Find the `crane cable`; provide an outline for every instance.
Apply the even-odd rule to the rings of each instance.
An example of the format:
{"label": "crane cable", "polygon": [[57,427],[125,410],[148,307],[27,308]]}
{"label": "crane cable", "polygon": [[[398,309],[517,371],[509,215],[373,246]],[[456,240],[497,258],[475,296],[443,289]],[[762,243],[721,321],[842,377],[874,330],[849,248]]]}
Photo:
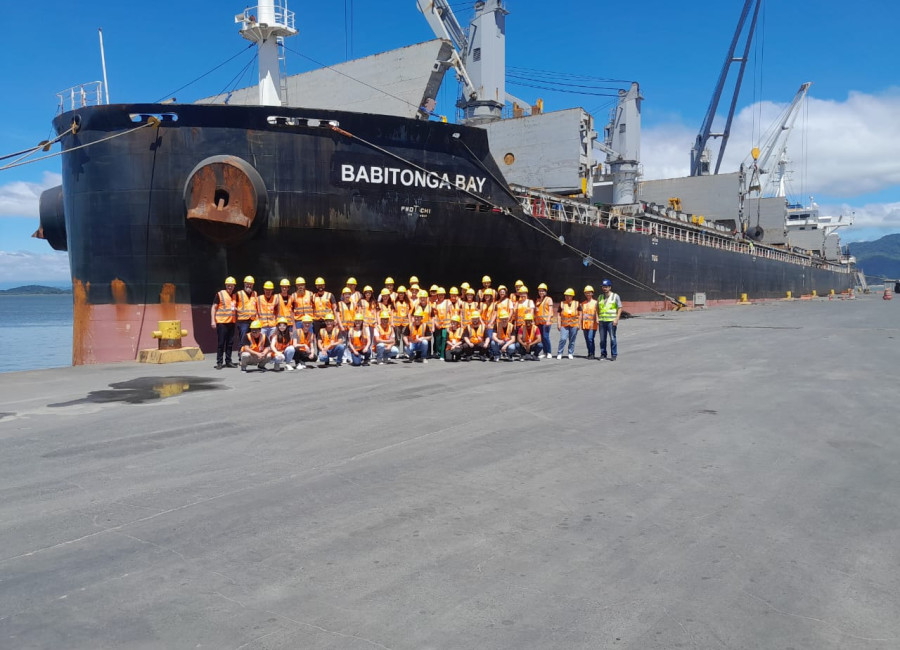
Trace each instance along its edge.
{"label": "crane cable", "polygon": [[[579,255],[590,264],[614,276],[633,287],[653,293],[673,304],[682,307],[682,303],[662,292],[645,284],[623,272],[607,264],[600,262],[569,243],[554,233],[536,217],[529,215],[540,227],[519,216],[508,208],[503,207],[476,193],[457,186],[457,190],[489,206],[499,212],[510,216],[541,234],[550,238]],[[344,136],[357,141],[415,169],[431,175],[435,173],[401,156],[374,143],[368,141],[335,125],[329,125],[332,130]],[[506,183],[500,182],[490,170],[486,168],[465,143],[459,140],[463,145],[473,156],[479,165],[501,188],[508,195],[519,205],[519,199],[507,188]]]}

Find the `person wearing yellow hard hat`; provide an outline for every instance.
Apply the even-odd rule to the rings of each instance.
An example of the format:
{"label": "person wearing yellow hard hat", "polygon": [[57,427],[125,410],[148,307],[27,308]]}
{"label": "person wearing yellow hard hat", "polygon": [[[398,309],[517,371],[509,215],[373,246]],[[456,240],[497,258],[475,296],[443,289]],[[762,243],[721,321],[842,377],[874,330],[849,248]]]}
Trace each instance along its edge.
{"label": "person wearing yellow hard hat", "polygon": [[449,308],[450,303],[446,295],[446,290],[442,287],[436,287],[435,294],[435,299],[432,304],[433,328],[433,356],[442,361],[445,359],[445,353],[447,337],[451,314]]}
{"label": "person wearing yellow hard hat", "polygon": [[276,321],[276,330],[270,341],[273,354],[274,366],[274,371],[281,371],[286,365],[289,371],[294,369],[290,362],[294,355],[294,351],[292,347],[292,337],[290,329],[290,322],[288,318],[281,316]]}
{"label": "person wearing yellow hard hat", "polygon": [[356,310],[351,298],[352,292],[350,288],[345,286],[341,291],[341,295],[340,300],[337,304],[336,317],[336,322],[337,326],[345,337],[353,321],[354,315]]}
{"label": "person wearing yellow hard hat", "polygon": [[270,281],[266,281],[263,286],[263,295],[258,297],[258,319],[261,323],[263,332],[270,340],[274,335],[276,327],[277,313],[279,309],[279,296],[274,293],[275,284]]}
{"label": "person wearing yellow hard hat", "polygon": [[419,288],[417,300],[413,303],[412,308],[414,311],[421,310],[423,317],[423,322],[432,334],[428,341],[428,349],[426,354],[426,358],[431,358],[432,354],[431,345],[433,338],[434,325],[433,320],[433,310],[429,300],[428,292],[423,288]]}
{"label": "person wearing yellow hard hat", "polygon": [[385,279],[383,288],[388,290],[392,302],[396,299],[395,282],[393,277],[389,276],[385,278]]}
{"label": "person wearing yellow hard hat", "polygon": [[[541,331],[541,350],[546,358],[551,358],[552,354],[550,335],[553,321],[554,305],[552,298],[548,295],[548,286],[544,283],[540,283],[537,288],[538,294],[538,298],[535,303],[534,325]],[[540,352],[538,352],[538,358],[540,358]]]}
{"label": "person wearing yellow hard hat", "polygon": [[471,322],[473,313],[480,312],[480,304],[475,301],[475,290],[471,288],[467,288],[465,291],[461,308],[461,318],[463,327],[467,327]]}
{"label": "person wearing yellow hard hat", "polygon": [[489,355],[491,341],[487,334],[486,327],[481,320],[480,312],[476,311],[470,315],[471,320],[470,323],[465,329],[463,358],[466,360],[476,357],[482,361],[486,361]]}
{"label": "person wearing yellow hard hat", "polygon": [[274,354],[270,346],[268,337],[261,331],[262,327],[259,320],[253,320],[249,325],[248,331],[241,341],[240,360],[240,367],[242,372],[247,372],[247,366],[254,363],[260,371],[265,371],[265,367],[269,360],[273,358]]}
{"label": "person wearing yellow hard hat", "polygon": [[279,281],[279,304],[276,314],[279,318],[283,317],[287,319],[289,332],[293,330],[294,323],[293,312],[293,295],[291,291],[291,285],[289,280],[285,278]]}
{"label": "person wearing yellow hard hat", "polygon": [[492,337],[497,318],[497,307],[495,301],[495,291],[489,287],[482,293],[482,299],[479,306],[482,321],[485,325],[488,338]]}
{"label": "person wearing yellow hard hat", "polygon": [[332,359],[335,360],[337,367],[341,367],[344,359],[344,354],[346,347],[343,336],[335,323],[335,318],[334,313],[330,312],[325,314],[323,328],[318,332],[317,339],[319,354],[319,360],[325,367],[329,366]]}
{"label": "person wearing yellow hard hat", "polygon": [[534,360],[540,360],[543,348],[541,330],[534,324],[535,316],[529,313],[524,316],[524,324],[519,327],[517,334],[517,347],[523,359]]}
{"label": "person wearing yellow hard hat", "polygon": [[591,360],[595,359],[595,340],[597,332],[599,328],[598,315],[598,302],[594,298],[594,288],[590,285],[586,285],[584,289],[585,300],[582,301],[580,307],[581,317],[581,321],[580,325],[583,333],[587,349],[587,358]]}
{"label": "person wearing yellow hard hat", "polygon": [[211,325],[217,334],[217,347],[216,370],[225,367],[232,368],[236,366],[232,361],[232,356],[237,316],[237,303],[235,295],[236,281],[234,277],[229,276],[225,279],[224,288],[217,293],[211,308]]}
{"label": "person wearing yellow hard hat", "polygon": [[325,280],[321,276],[314,279],[315,291],[312,298],[313,306],[314,330],[317,336],[321,330],[325,325],[325,319],[328,314],[336,316],[337,302],[333,294],[325,289]]}
{"label": "person wearing yellow hard hat", "polygon": [[421,308],[417,307],[412,313],[411,322],[403,329],[403,335],[404,347],[407,353],[409,362],[416,362],[427,363],[430,342],[432,337],[431,330],[428,325],[424,321],[425,314]]}
{"label": "person wearing yellow hard hat", "polygon": [[575,346],[580,318],[580,306],[578,302],[574,300],[575,292],[573,288],[567,288],[564,293],[564,301],[560,303],[557,315],[557,327],[560,336],[559,341],[557,359],[562,359],[563,352],[567,350],[569,359],[573,359]]}
{"label": "person wearing yellow hard hat", "polygon": [[493,331],[491,345],[491,361],[496,362],[502,358],[506,360],[513,360],[516,350],[516,332],[515,327],[510,320],[510,314],[506,311],[501,311],[497,313],[497,322]]}
{"label": "person wearing yellow hard hat", "polygon": [[368,366],[371,356],[372,340],[369,331],[364,322],[364,315],[362,310],[358,310],[353,316],[352,323],[347,332],[346,338],[347,344],[347,348],[350,354],[351,365],[355,367],[364,366]]}
{"label": "person wearing yellow hard hat", "polygon": [[373,331],[377,321],[377,313],[378,309],[373,287],[369,285],[365,285],[361,293],[361,297],[357,303],[356,307],[358,311],[362,311],[364,319],[364,323],[368,330],[370,337],[372,341]]}
{"label": "person wearing yellow hard hat", "polygon": [[[410,313],[412,309],[412,302],[404,285],[401,285],[397,288],[396,297],[393,302],[392,311],[392,321],[398,341],[403,342],[403,332],[410,322]],[[402,358],[407,356],[407,351],[403,348],[400,355]]]}
{"label": "person wearing yellow hard hat", "polygon": [[450,319],[446,334],[446,340],[444,344],[444,359],[449,362],[458,362],[463,356],[465,349],[465,344],[464,337],[466,330],[461,327],[461,318],[457,315],[453,315]]}
{"label": "person wearing yellow hard hat", "polygon": [[411,286],[415,285],[418,286],[419,282],[419,280],[417,276],[413,275],[409,277],[409,285]]}
{"label": "person wearing yellow hard hat", "polygon": [[308,315],[312,319],[314,313],[313,298],[313,293],[306,288],[306,279],[299,275],[295,280],[295,291],[292,295],[292,311],[295,324],[295,330],[299,328],[302,321],[303,317]]}
{"label": "person wearing yellow hard hat", "polygon": [[523,324],[525,315],[529,313],[535,315],[535,304],[528,294],[528,287],[522,284],[517,288],[517,297],[514,324],[517,327]]}
{"label": "person wearing yellow hard hat", "polygon": [[461,312],[462,304],[460,300],[460,290],[454,286],[450,288],[448,295],[448,313],[451,318],[455,315],[460,317],[460,323],[462,319],[462,314]]}
{"label": "person wearing yellow hard hat", "polygon": [[292,346],[289,350],[291,353],[290,358],[287,358],[288,363],[293,362],[295,368],[299,370],[306,369],[306,362],[315,362],[318,357],[316,336],[313,327],[313,318],[311,314],[306,314],[301,317],[299,325],[295,331],[293,337]]}
{"label": "person wearing yellow hard hat", "polygon": [[393,327],[392,318],[393,320],[393,299],[390,291],[385,286],[381,291],[378,297],[377,308],[379,312],[387,311],[391,317],[391,323]]}
{"label": "person wearing yellow hard hat", "polygon": [[351,293],[351,301],[355,306],[362,296],[360,291],[357,290],[357,286],[358,284],[356,278],[351,276],[347,280],[345,285],[350,289]]}
{"label": "person wearing yellow hard hat", "polygon": [[258,318],[258,293],[254,290],[255,282],[253,276],[248,275],[243,280],[243,288],[235,292],[236,302],[236,334],[238,341],[241,341],[249,330],[250,323]]}
{"label": "person wearing yellow hard hat", "polygon": [[610,340],[610,360],[615,361],[617,357],[617,326],[623,312],[622,302],[618,294],[612,291],[612,282],[608,279],[604,279],[601,284],[602,296],[598,306],[601,335],[600,347],[601,351],[601,359],[605,359],[607,355],[607,335]]}
{"label": "person wearing yellow hard hat", "polygon": [[437,295],[438,287],[436,284],[432,284],[429,288],[428,292],[429,296],[429,304],[434,305],[437,301]]}
{"label": "person wearing yellow hard hat", "polygon": [[476,296],[476,300],[479,302],[483,302],[484,294],[486,290],[491,288],[491,283],[492,281],[490,275],[484,275],[482,278],[482,288],[477,291]]}
{"label": "person wearing yellow hard hat", "polygon": [[[373,333],[373,340],[375,344],[376,356],[376,364],[382,365],[397,357],[399,353],[395,331],[391,323],[391,314],[389,310],[383,308],[378,315],[378,320]],[[389,300],[389,292],[385,294]]]}
{"label": "person wearing yellow hard hat", "polygon": [[501,309],[513,314],[515,307],[515,302],[510,297],[508,289],[505,285],[502,284],[497,287],[494,302],[498,310]]}

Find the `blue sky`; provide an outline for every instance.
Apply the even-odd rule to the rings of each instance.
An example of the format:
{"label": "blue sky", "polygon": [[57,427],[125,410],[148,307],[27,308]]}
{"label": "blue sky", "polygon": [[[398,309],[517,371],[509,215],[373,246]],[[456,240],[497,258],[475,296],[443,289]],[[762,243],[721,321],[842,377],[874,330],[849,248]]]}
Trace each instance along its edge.
{"label": "blue sky", "polygon": [[[739,104],[739,114],[726,159],[735,166],[752,146],[751,116],[774,117],[804,81],[814,81],[806,120],[808,160],[797,164],[795,195],[804,200],[811,194],[827,214],[855,214],[856,225],[843,233],[844,241],[867,240],[900,230],[900,87],[900,41],[894,35],[900,12],[892,3],[861,0],[850,4],[833,0],[777,2],[765,2],[758,35]],[[661,1],[599,2],[508,0],[507,64],[516,68],[639,81],[644,96],[642,157],[647,178],[687,173],[690,146],[705,112],[742,4],[741,0],[682,2]],[[40,29],[6,30],[7,89],[0,110],[0,154],[25,148],[48,136],[56,107],[56,92],[76,84],[101,78],[97,28],[103,29],[112,102],[156,101],[245,48],[232,19],[245,5],[205,0],[142,8],[132,3],[97,1],[77,5],[52,0],[36,5],[19,5],[16,10],[16,24],[40,25]],[[324,1],[292,0],[300,35],[289,40],[290,47],[316,60],[330,64],[433,38],[429,27],[412,0]],[[60,163],[51,161],[0,172],[0,284],[19,280],[66,281],[65,255],[53,255],[45,242],[29,238],[38,225],[35,196],[43,187],[54,184]],[[509,91],[525,99],[544,98],[546,111],[582,105],[604,122],[609,98],[556,93],[509,84]],[[222,92],[253,55],[247,50],[219,70],[176,94],[180,102]],[[288,67],[291,74],[318,67],[309,61],[288,52]],[[457,88],[449,74],[440,96],[443,106],[452,104]],[[453,2],[462,23],[470,17],[473,1]]]}

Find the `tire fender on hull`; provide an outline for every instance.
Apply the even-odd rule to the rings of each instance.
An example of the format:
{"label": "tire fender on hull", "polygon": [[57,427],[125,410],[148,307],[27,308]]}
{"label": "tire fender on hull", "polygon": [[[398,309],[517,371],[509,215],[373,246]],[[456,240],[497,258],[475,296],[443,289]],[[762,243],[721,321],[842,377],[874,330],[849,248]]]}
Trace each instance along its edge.
{"label": "tire fender on hull", "polygon": [[262,177],[250,163],[236,156],[221,155],[205,158],[191,171],[185,184],[183,195],[187,221],[204,236],[218,244],[231,245],[244,241],[259,224],[265,221],[267,210],[267,191]]}

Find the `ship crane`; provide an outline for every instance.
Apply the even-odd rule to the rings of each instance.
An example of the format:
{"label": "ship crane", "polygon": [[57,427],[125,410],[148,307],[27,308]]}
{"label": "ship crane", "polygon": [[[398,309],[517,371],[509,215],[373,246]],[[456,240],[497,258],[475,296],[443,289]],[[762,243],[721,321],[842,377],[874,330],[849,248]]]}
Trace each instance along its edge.
{"label": "ship crane", "polygon": [[[728,139],[751,44],[753,39],[759,11],[762,0],[746,0],[732,41],[699,133],[691,152],[691,161],[690,176],[710,175],[710,153],[707,147],[710,138],[721,138],[714,174],[718,174]],[[738,71],[724,128],[721,133],[712,133],[712,127],[718,106],[731,68],[735,64],[739,64]],[[739,57],[735,56],[744,27],[751,9],[753,10],[743,47],[743,54]]]}
{"label": "ship crane", "polygon": [[462,96],[457,104],[463,111],[463,122],[467,124],[481,124],[501,119],[504,105],[508,101],[524,105],[529,105],[505,91],[505,18],[508,13],[501,0],[479,0],[475,5],[475,14],[467,34],[458,21],[447,0],[416,0],[418,8],[423,14],[437,37],[448,40],[452,43],[454,50],[448,63],[453,66],[463,87]]}
{"label": "ship crane", "polygon": [[[807,95],[812,82],[805,82],[800,87],[791,103],[786,109],[779,120],[772,127],[759,151],[759,155],[756,164],[759,175],[770,174],[767,185],[775,188],[772,196],[779,197],[786,197],[785,182],[789,160],[787,156],[787,146],[790,135],[799,112],[799,108]],[[774,160],[774,170],[770,167]]]}

